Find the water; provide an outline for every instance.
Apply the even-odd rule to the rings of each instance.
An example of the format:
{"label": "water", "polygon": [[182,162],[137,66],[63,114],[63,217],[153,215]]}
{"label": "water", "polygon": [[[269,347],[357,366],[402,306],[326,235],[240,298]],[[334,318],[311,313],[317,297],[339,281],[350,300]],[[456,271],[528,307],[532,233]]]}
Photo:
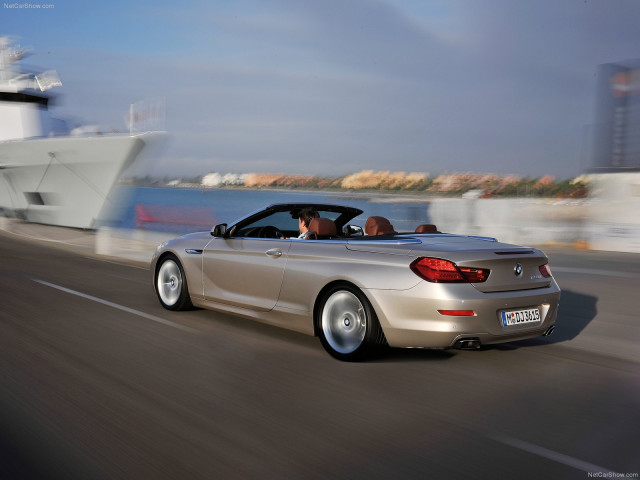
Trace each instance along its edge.
{"label": "water", "polygon": [[119,186],[112,192],[110,206],[105,212],[101,224],[117,228],[132,229],[136,228],[181,234],[201,230],[208,230],[217,223],[233,224],[236,220],[273,203],[325,203],[352,206],[360,209],[365,212],[350,223],[364,227],[367,216],[378,215],[388,218],[397,231],[413,231],[418,224],[430,223],[428,211],[429,207],[428,200],[419,198],[392,194],[328,193],[274,190],[214,189],[210,190],[152,187],[137,187]]}

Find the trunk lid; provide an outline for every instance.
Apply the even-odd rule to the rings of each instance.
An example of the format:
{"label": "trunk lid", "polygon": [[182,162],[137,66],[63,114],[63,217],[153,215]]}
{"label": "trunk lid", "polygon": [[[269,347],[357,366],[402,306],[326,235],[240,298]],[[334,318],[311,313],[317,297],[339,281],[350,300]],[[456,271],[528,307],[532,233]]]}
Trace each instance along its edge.
{"label": "trunk lid", "polygon": [[553,282],[551,278],[542,276],[539,267],[548,263],[548,259],[543,252],[534,248],[517,246],[474,237],[458,237],[429,242],[423,240],[422,244],[411,252],[414,256],[432,256],[449,260],[462,267],[489,269],[490,273],[486,281],[472,284],[477,290],[487,293],[535,289],[548,287]]}
{"label": "trunk lid", "polygon": [[549,262],[544,253],[536,249],[497,242],[494,238],[441,234],[402,237],[398,236],[387,239],[370,239],[366,237],[348,240],[346,247],[351,250],[411,256],[415,258],[424,256],[450,260],[460,267],[481,268],[491,270],[486,282],[471,284],[478,290],[485,293],[534,289],[549,287],[552,283],[552,278],[544,277],[538,268]]}
{"label": "trunk lid", "polygon": [[490,273],[488,278],[485,282],[471,284],[478,290],[486,293],[525,290],[550,287],[553,278],[543,276],[539,267],[549,262],[547,258],[541,251],[534,249],[521,249],[520,251],[511,249],[497,249],[488,255],[474,256],[470,251],[467,258],[459,257],[456,263],[459,267],[467,267],[489,269]]}

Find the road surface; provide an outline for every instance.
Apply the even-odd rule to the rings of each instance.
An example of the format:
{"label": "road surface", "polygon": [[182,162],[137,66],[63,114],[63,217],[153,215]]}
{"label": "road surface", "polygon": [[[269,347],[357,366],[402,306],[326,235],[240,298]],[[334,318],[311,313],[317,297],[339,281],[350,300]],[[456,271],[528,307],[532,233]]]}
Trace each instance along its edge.
{"label": "road surface", "polygon": [[370,479],[457,478],[584,479],[628,474],[635,479],[640,471],[640,320],[636,309],[640,301],[640,257],[633,255],[556,250],[550,253],[552,269],[564,292],[555,335],[478,351],[391,350],[374,361],[356,364],[338,362],[326,354],[315,338],[208,311],[170,312],[161,308],[153,292],[148,271],[139,265],[107,261],[0,233],[0,478],[263,479]]}

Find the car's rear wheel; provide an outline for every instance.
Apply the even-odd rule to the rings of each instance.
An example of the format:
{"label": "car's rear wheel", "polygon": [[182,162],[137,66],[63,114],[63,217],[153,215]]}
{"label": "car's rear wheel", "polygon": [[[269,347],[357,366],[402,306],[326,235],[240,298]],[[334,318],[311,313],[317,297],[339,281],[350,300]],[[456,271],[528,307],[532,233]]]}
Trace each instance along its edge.
{"label": "car's rear wheel", "polygon": [[178,259],[173,255],[168,255],[161,260],[156,272],[155,286],[158,297],[163,307],[169,310],[184,310],[192,308],[192,304],[190,300],[186,278],[182,267]]}
{"label": "car's rear wheel", "polygon": [[356,361],[361,360],[379,351],[381,346],[386,345],[386,340],[371,304],[360,290],[349,284],[338,284],[326,291],[322,297],[317,310],[316,321],[321,342],[324,348],[335,358],[346,361]]}

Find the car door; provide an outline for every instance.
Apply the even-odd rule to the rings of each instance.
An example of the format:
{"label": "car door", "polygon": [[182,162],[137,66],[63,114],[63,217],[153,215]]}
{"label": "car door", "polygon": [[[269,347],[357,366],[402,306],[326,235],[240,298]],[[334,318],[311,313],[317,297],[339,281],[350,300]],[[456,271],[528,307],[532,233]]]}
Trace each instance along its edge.
{"label": "car door", "polygon": [[216,237],[203,250],[203,281],[205,300],[261,311],[271,310],[275,305],[279,296],[291,241],[285,239],[233,237],[229,238]]}

